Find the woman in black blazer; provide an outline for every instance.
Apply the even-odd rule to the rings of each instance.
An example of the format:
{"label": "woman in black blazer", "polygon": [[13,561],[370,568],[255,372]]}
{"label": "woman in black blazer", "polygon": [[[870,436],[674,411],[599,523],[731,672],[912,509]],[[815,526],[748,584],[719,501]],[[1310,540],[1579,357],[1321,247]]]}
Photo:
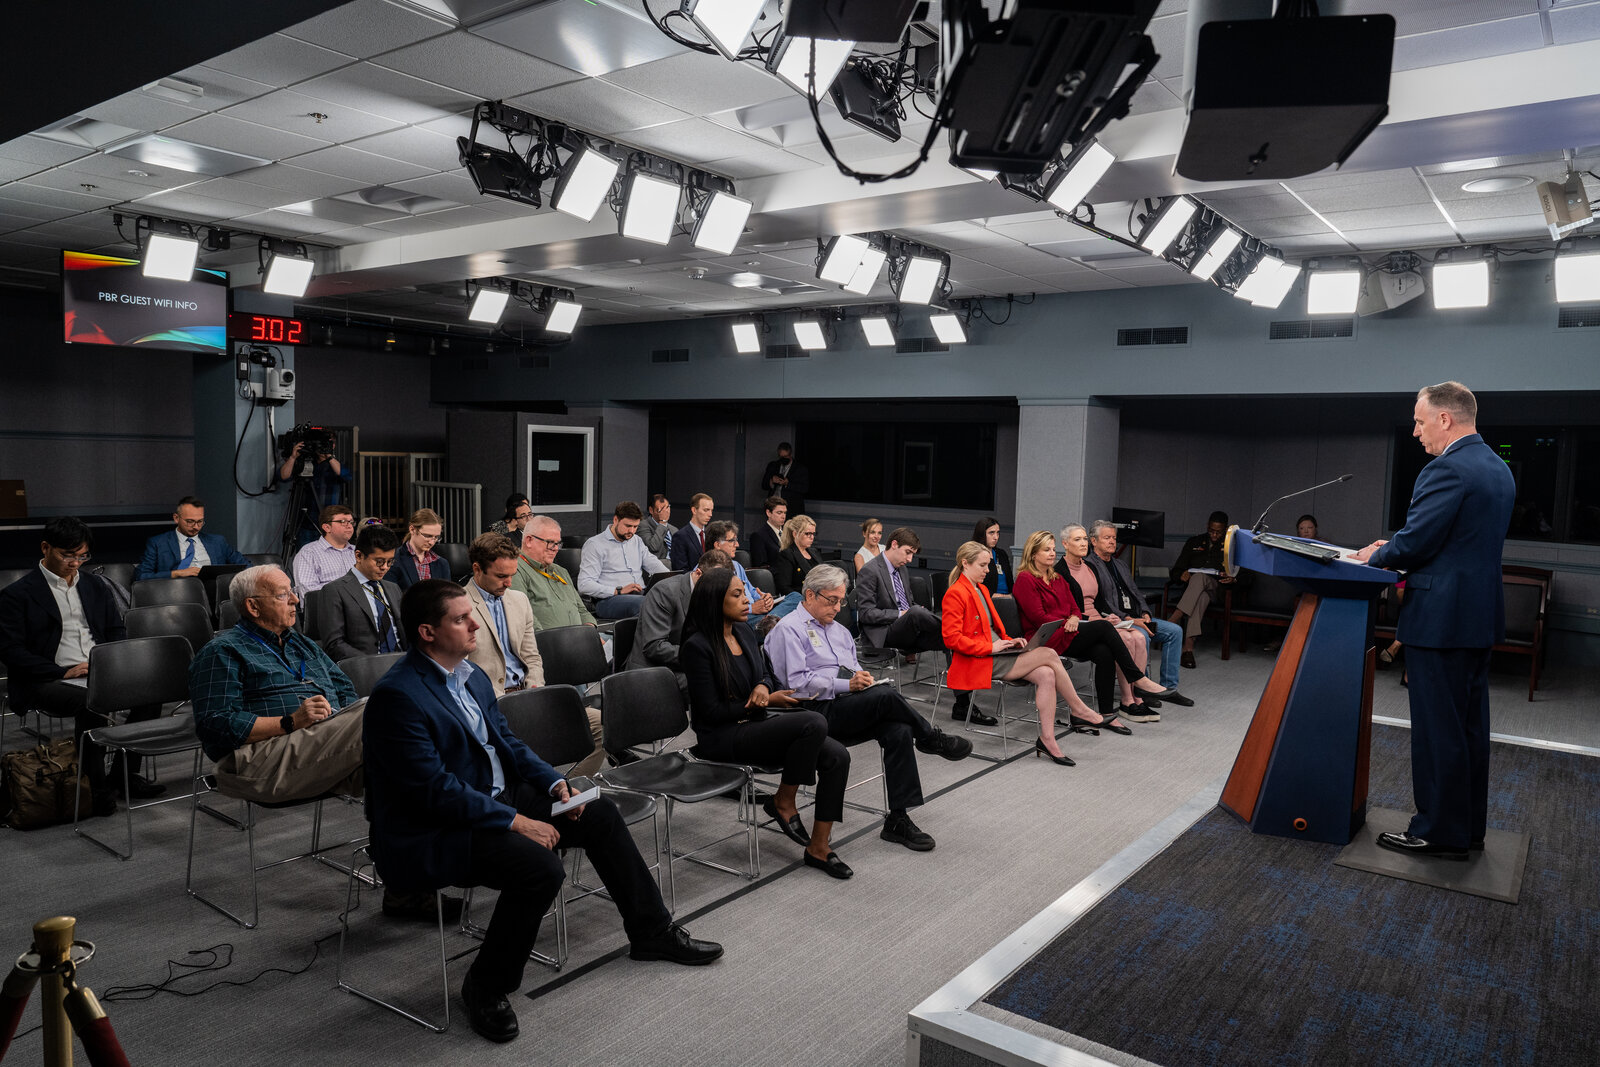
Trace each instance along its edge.
{"label": "woman in black blazer", "polygon": [[1009,549],[999,548],[1000,524],[997,518],[986,516],[975,522],[972,540],[988,549],[992,558],[992,565],[984,579],[984,584],[992,595],[1010,595],[1014,587],[1014,579]]}
{"label": "woman in black blazer", "polygon": [[780,550],[772,568],[775,585],[780,597],[800,593],[805,576],[819,563],[811,553],[817,530],[816,523],[806,515],[799,515],[790,519],[784,524]]}
{"label": "woman in black blazer", "polygon": [[[780,788],[762,807],[788,837],[805,847],[804,862],[839,879],[849,878],[854,873],[829,847],[832,824],[841,818],[850,760],[846,747],[828,736],[828,722],[820,713],[799,709],[791,691],[779,688],[752,629],[746,623],[750,604],[744,586],[730,568],[717,568],[701,575],[690,598],[680,659],[687,681],[697,754],[709,760],[764,766],[782,765]],[[796,798],[799,785],[817,784],[813,828],[807,833],[797,813]]]}

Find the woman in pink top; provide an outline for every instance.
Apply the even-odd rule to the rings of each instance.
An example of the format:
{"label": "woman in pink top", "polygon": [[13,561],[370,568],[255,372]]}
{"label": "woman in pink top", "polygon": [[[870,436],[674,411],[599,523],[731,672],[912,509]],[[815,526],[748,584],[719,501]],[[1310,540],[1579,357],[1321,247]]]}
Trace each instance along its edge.
{"label": "woman in pink top", "polygon": [[[1085,528],[1077,524],[1070,524],[1062,529],[1062,559],[1056,568],[1067,580],[1087,619],[1103,620],[1116,624],[1123,621],[1110,610],[1109,602],[1102,598],[1095,570],[1086,563],[1090,540]],[[1144,698],[1119,669],[1118,680],[1122,699],[1121,716],[1136,722],[1160,721],[1160,714],[1145,702]],[[1117,632],[1134,663],[1142,673],[1146,668],[1148,653],[1146,641],[1141,633],[1142,625],[1134,622],[1135,629],[1118,628]]]}

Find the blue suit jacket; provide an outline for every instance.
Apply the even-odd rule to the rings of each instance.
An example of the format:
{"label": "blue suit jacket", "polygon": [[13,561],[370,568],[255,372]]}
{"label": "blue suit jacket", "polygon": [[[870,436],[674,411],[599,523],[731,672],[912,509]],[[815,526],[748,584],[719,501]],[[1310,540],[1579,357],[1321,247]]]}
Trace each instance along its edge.
{"label": "blue suit jacket", "polygon": [[693,570],[703,552],[698,535],[689,523],[685,523],[673,537],[673,543],[668,562],[671,569],[685,572]]}
{"label": "blue suit jacket", "polygon": [[[472,829],[508,829],[517,810],[492,798],[492,770],[488,757],[470,733],[444,683],[439,667],[414,648],[378,681],[365,708],[363,725],[366,798],[376,862],[385,881],[402,893],[466,883]],[[520,779],[546,792],[561,776],[517,738],[498,709],[491,684],[483,672],[475,668],[466,686],[485,716],[490,742],[500,758],[508,790]]]}
{"label": "blue suit jacket", "polygon": [[1515,481],[1505,463],[1475,434],[1470,434],[1426,465],[1416,480],[1404,527],[1369,557],[1371,565],[1408,571],[1396,636],[1405,644],[1425,648],[1488,648],[1505,636],[1501,558],[1515,497]]}
{"label": "blue suit jacket", "polygon": [[[179,543],[174,530],[168,530],[147,540],[142,560],[135,577],[135,581],[170,577],[170,572],[178,568],[181,556],[178,550]],[[252,562],[236,550],[220,534],[208,534],[203,532],[196,537],[207,553],[213,565],[236,565],[249,566]]]}

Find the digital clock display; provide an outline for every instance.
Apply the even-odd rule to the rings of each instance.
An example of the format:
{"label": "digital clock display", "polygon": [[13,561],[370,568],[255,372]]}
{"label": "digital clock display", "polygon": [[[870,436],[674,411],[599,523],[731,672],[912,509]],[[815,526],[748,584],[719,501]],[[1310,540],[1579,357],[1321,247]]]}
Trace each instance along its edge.
{"label": "digital clock display", "polygon": [[266,344],[299,345],[303,343],[304,325],[300,320],[276,316],[254,314],[234,313],[229,315],[228,335],[230,339]]}

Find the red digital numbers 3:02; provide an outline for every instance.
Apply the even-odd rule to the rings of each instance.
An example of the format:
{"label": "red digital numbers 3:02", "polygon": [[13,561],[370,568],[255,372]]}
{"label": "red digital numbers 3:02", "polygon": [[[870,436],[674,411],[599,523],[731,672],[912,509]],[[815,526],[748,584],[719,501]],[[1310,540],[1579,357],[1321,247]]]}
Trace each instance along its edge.
{"label": "red digital numbers 3:02", "polygon": [[231,339],[267,344],[299,345],[303,343],[304,323],[296,319],[269,315],[236,313],[229,316],[229,335]]}

